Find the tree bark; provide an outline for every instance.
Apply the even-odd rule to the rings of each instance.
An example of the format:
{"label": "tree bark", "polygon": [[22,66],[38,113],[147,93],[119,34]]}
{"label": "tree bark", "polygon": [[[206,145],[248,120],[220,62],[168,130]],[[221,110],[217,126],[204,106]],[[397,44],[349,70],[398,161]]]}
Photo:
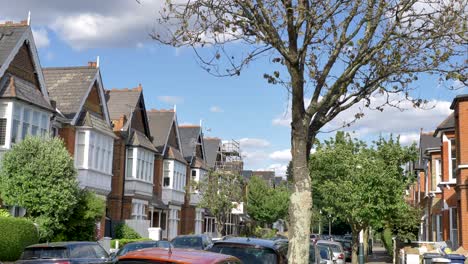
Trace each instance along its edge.
{"label": "tree bark", "polygon": [[357,264],[358,262],[358,258],[359,240],[359,232],[361,231],[354,228],[352,228],[352,264]]}
{"label": "tree bark", "polygon": [[369,242],[368,244],[369,238],[369,227],[366,227],[364,230],[364,244],[363,242],[364,248],[364,256],[366,263],[367,261],[368,256]]}
{"label": "tree bark", "polygon": [[293,172],[294,183],[293,188],[293,192],[290,198],[289,217],[290,215],[290,228],[288,232],[289,239],[288,258],[289,263],[302,264],[308,263],[310,239],[311,212],[312,204],[311,181],[308,166],[308,161],[310,150],[310,146],[309,139],[315,139],[315,134],[311,135],[309,130],[310,118],[306,116],[304,105],[304,71],[298,61],[288,61],[287,66],[291,77],[292,97],[291,148]]}

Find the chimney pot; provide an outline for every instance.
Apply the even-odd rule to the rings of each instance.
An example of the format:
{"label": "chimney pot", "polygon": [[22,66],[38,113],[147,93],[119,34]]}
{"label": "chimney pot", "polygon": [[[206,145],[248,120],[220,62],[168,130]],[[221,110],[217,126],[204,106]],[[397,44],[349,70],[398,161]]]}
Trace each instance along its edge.
{"label": "chimney pot", "polygon": [[91,61],[88,62],[88,67],[90,67],[97,68],[97,64],[98,63]]}

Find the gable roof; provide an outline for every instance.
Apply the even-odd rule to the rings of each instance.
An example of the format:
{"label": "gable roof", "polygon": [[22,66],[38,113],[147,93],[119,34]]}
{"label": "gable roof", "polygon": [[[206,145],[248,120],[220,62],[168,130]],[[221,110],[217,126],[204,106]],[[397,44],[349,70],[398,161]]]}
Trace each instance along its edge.
{"label": "gable roof", "polygon": [[206,137],[202,140],[204,141],[205,153],[205,160],[209,168],[215,168],[217,156],[220,150],[221,144],[221,139],[217,138],[212,138]]}
{"label": "gable roof", "polygon": [[151,134],[153,137],[153,145],[162,153],[166,144],[168,140],[169,134],[175,119],[175,112],[172,110],[151,110],[146,112],[147,113]]}
{"label": "gable roof", "polygon": [[434,136],[439,136],[439,133],[443,131],[456,129],[455,128],[455,119],[453,111],[449,116],[438,125],[434,133]]}
{"label": "gable roof", "polygon": [[0,28],[0,67],[8,63],[7,61],[15,47],[20,40],[26,32],[28,30],[28,26],[21,25],[15,26],[10,26],[2,25]]}
{"label": "gable roof", "polygon": [[199,126],[179,126],[179,129],[182,152],[183,152],[186,160],[190,162],[191,162],[192,158],[196,156],[196,148],[198,144],[199,139],[201,136],[201,127]]}
{"label": "gable roof", "polygon": [[141,84],[137,87],[132,89],[124,88],[126,89],[112,89],[106,91],[106,99],[109,111],[109,115],[111,120],[119,120],[124,114],[127,118],[127,122],[123,125],[122,129],[123,131],[128,130],[133,120],[135,111],[141,111],[142,115],[144,129],[146,134],[150,137],[151,136],[151,132],[149,128],[148,120],[144,101],[143,90]]}
{"label": "gable roof", "polygon": [[[0,63],[1,93],[1,97],[14,98],[28,102],[45,109],[52,110],[42,70],[36,48],[33,35],[30,27],[25,20],[16,24],[12,22],[5,22],[5,24],[0,24]],[[40,91],[33,91],[32,87],[29,83],[18,78],[16,76],[12,78],[5,73],[14,59],[18,52],[26,43],[31,56],[33,66],[36,73]]]}
{"label": "gable roof", "polygon": [[157,150],[152,143],[145,134],[144,134],[137,130],[132,130],[128,144],[134,146],[139,146],[145,148],[154,152],[158,152]]}
{"label": "gable roof", "polygon": [[139,87],[131,89],[112,89],[106,91],[106,98],[109,110],[109,115],[112,121],[120,118],[124,114],[129,118],[131,114],[133,109],[137,108],[138,103],[142,94],[142,89],[140,85]]}
{"label": "gable roof", "polygon": [[83,67],[67,67],[45,68],[43,69],[46,82],[50,97],[55,100],[58,109],[67,119],[74,119],[81,109],[83,100],[85,100],[91,87],[97,79],[98,71],[96,67],[85,66]]}
{"label": "gable roof", "polygon": [[429,157],[426,152],[428,150],[433,149],[440,148],[441,144],[440,138],[436,137],[435,137],[433,132],[429,132],[427,133],[421,133],[420,135],[419,148],[419,155],[418,159],[415,163],[415,169],[418,170],[423,170],[425,165],[424,164],[424,159],[430,158]]}

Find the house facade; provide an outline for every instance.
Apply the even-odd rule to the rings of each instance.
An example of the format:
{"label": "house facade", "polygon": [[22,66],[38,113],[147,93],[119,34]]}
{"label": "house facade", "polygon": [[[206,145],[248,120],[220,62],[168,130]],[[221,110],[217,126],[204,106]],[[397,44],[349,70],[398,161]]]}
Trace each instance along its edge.
{"label": "house facade", "polygon": [[[19,142],[28,136],[48,136],[50,132],[50,121],[53,116],[54,109],[51,104],[46,87],[43,74],[33,36],[31,29],[26,20],[19,23],[7,22],[0,24],[0,157],[16,143]],[[10,213],[14,216],[22,216],[26,214],[26,209],[13,205],[6,205],[10,208]]]}
{"label": "house facade", "polygon": [[440,123],[433,134],[421,134],[420,147],[420,161],[416,167],[418,178],[408,191],[408,198],[409,202],[422,208],[424,212],[421,219],[421,227],[420,239],[431,241],[445,241],[450,240],[453,248],[463,247],[468,249],[468,139],[468,95],[460,95],[455,98],[451,105],[453,113]]}
{"label": "house facade", "polygon": [[163,231],[163,237],[169,239],[173,238],[181,233],[181,226],[182,210],[185,200],[186,189],[187,163],[183,155],[176,113],[175,110],[151,110],[147,112],[151,134],[153,137],[153,144],[158,151],[159,155],[155,164],[156,176],[154,180],[155,192],[157,196],[155,205],[160,199],[166,208],[156,207],[152,213],[153,227],[160,227]]}
{"label": "house facade", "polygon": [[[56,102],[56,114],[51,124],[54,135],[62,138],[67,149],[74,160],[75,166],[78,172],[78,178],[79,186],[83,189],[89,189],[105,200],[111,191],[113,151],[114,140],[115,136],[113,132],[105,97],[105,93],[99,68],[96,62],[89,62],[87,66],[47,68],[43,69],[45,80],[50,98]],[[101,236],[107,235],[105,231],[105,218],[98,227]]]}
{"label": "house facade", "polygon": [[179,130],[184,157],[188,164],[187,169],[186,183],[189,187],[187,190],[184,204],[182,212],[182,233],[187,234],[193,233],[196,234],[201,234],[203,230],[202,230],[204,214],[204,209],[198,207],[201,197],[200,193],[196,190],[194,190],[193,185],[204,181],[208,173],[208,168],[206,164],[205,157],[206,156],[203,138],[202,127],[198,126],[187,125],[185,126],[179,126]]}
{"label": "house facade", "polygon": [[154,163],[157,152],[151,141],[152,137],[149,128],[142,88],[141,85],[132,89],[114,89],[106,91],[106,97],[114,132],[116,136],[114,143],[113,170],[112,186],[111,191],[108,197],[108,210],[110,218],[117,222],[124,221],[135,230],[143,237],[148,237],[148,229],[151,225],[149,213],[152,209],[154,173]]}

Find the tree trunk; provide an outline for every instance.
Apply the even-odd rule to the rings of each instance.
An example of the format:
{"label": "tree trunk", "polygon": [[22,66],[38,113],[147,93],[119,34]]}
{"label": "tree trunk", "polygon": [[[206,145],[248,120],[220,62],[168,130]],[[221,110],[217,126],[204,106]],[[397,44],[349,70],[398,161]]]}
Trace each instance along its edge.
{"label": "tree trunk", "polygon": [[367,261],[369,245],[368,240],[369,242],[369,227],[366,227],[364,230],[364,256],[366,263]]}
{"label": "tree trunk", "polygon": [[352,228],[352,264],[356,264],[358,263],[358,259],[359,241],[359,234],[360,230],[355,229],[357,228]]}
{"label": "tree trunk", "polygon": [[303,124],[299,124],[294,128],[292,130],[292,157],[294,181],[294,191],[291,196],[290,201],[289,214],[290,218],[289,241],[288,259],[289,263],[302,264],[308,263],[310,236],[311,209],[312,205],[311,184],[308,167],[307,146],[307,129]]}

